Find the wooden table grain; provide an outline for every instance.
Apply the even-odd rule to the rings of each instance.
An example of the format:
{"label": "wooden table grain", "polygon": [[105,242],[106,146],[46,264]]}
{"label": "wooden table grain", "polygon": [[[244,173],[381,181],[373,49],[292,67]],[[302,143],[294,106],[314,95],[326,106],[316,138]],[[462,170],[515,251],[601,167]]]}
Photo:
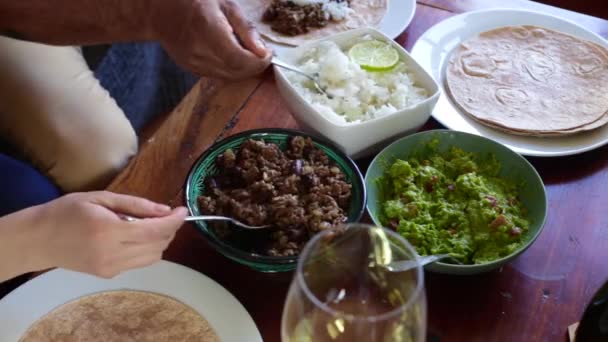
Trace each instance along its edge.
{"label": "wooden table grain", "polygon": [[[608,215],[606,211],[608,200],[608,146],[577,156],[547,159],[530,158],[546,184],[549,201],[549,217],[543,233],[532,247],[514,262],[495,272],[484,275],[461,277],[426,274],[426,285],[429,307],[428,330],[441,341],[565,341],[568,326],[578,320],[592,294],[608,276]],[[202,79],[154,134],[142,146],[140,153],[111,185],[108,190],[143,196],[173,205],[183,205],[183,187],[186,176],[197,156],[219,139],[244,130],[268,127],[297,127],[276,89],[272,73],[268,72],[260,77],[236,83],[227,83]],[[191,225],[184,225],[165,255],[166,259],[186,265],[213,278],[235,295],[251,314],[262,333],[265,341],[280,341],[280,322],[283,305],[292,274],[262,274],[230,261],[213,251]],[[527,8],[564,17],[606,37],[608,33],[608,21],[527,1],[469,0],[419,0],[415,18],[408,29],[396,40],[410,50],[418,37],[435,24],[457,13],[494,6]],[[429,120],[424,129],[441,127],[433,120]]]}

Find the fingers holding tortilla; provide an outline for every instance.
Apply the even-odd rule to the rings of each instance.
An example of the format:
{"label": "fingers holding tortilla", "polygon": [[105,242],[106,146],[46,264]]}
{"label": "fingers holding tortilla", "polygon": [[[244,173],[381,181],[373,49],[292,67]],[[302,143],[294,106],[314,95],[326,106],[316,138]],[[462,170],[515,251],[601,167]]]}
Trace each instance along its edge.
{"label": "fingers holding tortilla", "polygon": [[225,13],[220,11],[217,15],[217,20],[211,23],[209,28],[210,34],[214,41],[213,45],[221,59],[223,65],[221,69],[225,70],[223,78],[234,79],[249,77],[262,72],[269,66],[269,58],[262,58],[247,49],[239,40],[236,29],[232,25]]}
{"label": "fingers holding tortilla", "polygon": [[236,35],[245,48],[252,52],[257,56],[261,58],[265,58],[271,53],[262,41],[260,36],[257,31],[255,24],[247,18],[238,4],[230,0],[226,0],[223,4],[223,10]]}

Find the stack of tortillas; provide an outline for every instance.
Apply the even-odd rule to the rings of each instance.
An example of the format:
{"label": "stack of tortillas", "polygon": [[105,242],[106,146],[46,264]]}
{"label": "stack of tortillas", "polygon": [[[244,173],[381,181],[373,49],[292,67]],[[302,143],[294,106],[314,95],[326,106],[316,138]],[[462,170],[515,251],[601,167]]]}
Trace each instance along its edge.
{"label": "stack of tortillas", "polygon": [[204,318],[190,307],[174,299],[161,295],[146,292],[132,291],[111,291],[87,296],[66,304],[52,311],[37,322],[26,332],[19,342],[64,342],[68,341],[79,342],[108,342],[112,341],[131,342],[160,342],[193,341],[218,342],[219,338]]}
{"label": "stack of tortillas", "polygon": [[537,136],[559,136],[573,134],[598,128],[608,122],[608,49],[597,44],[562,33],[535,26],[511,26],[487,31],[460,44],[451,55],[446,73],[447,88],[453,100],[460,110],[482,124],[513,134]]}

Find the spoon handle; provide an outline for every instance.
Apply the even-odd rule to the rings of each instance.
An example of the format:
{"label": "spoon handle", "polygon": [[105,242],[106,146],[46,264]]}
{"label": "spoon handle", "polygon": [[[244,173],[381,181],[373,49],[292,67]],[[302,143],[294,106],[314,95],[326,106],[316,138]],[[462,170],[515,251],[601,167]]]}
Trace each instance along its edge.
{"label": "spoon handle", "polygon": [[[233,219],[231,218],[220,216],[189,216],[185,217],[184,221],[197,221],[202,220],[215,221],[213,220],[220,221],[233,221]],[[125,221],[132,222],[140,220],[140,218],[138,218],[127,215],[119,214],[120,218]]]}
{"label": "spoon handle", "polygon": [[189,222],[192,221],[198,221],[202,220],[207,221],[234,221],[232,218],[220,216],[212,216],[201,215],[197,216],[187,216],[184,220]]}
{"label": "spoon handle", "polygon": [[420,257],[420,262],[423,266],[449,257],[451,256],[448,254],[441,254],[439,255],[432,255],[424,256]]}
{"label": "spoon handle", "polygon": [[308,78],[314,81],[315,81],[314,77],[304,72],[296,67],[286,63],[280,60],[275,57],[273,57],[271,61],[271,63],[279,67],[295,72]]}
{"label": "spoon handle", "polygon": [[419,265],[424,266],[437,261],[443,259],[450,257],[450,254],[442,254],[440,255],[435,255],[423,256],[419,258],[419,263],[415,260],[408,260],[396,261],[391,263],[385,266],[391,271],[394,272],[402,272],[410,270],[415,268]]}

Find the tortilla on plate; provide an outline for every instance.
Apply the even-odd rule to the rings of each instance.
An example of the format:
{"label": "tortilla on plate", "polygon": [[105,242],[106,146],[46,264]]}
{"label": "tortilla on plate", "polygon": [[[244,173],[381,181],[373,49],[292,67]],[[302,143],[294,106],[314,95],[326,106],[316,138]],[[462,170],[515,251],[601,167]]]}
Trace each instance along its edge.
{"label": "tortilla on plate", "polygon": [[451,55],[446,71],[447,88],[453,100],[462,111],[482,124],[513,134],[539,136],[552,136],[573,134],[597,128],[608,122],[608,50],[600,45],[559,32],[536,26],[527,25],[503,27],[482,33],[460,44]]}
{"label": "tortilla on plate", "polygon": [[110,341],[133,342],[159,342],[192,341],[219,342],[219,338],[204,318],[192,308],[168,296],[148,292],[138,291],[123,290],[104,292],[85,296],[63,305],[50,312],[32,325],[20,340],[20,342],[85,342],[106,342]]}

